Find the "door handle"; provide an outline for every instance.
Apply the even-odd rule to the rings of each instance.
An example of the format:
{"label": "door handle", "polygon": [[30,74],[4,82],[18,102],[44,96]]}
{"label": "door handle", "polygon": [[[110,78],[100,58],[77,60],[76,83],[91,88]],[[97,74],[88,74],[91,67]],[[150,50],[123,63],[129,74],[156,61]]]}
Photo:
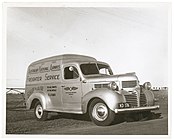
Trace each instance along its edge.
{"label": "door handle", "polygon": [[63,84],[61,87],[65,87]]}

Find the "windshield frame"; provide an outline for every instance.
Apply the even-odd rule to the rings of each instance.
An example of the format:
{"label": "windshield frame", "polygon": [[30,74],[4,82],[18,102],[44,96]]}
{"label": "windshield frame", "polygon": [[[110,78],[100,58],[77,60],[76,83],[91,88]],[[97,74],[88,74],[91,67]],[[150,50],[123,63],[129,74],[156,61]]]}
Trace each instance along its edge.
{"label": "windshield frame", "polygon": [[[113,75],[112,69],[111,68],[107,63],[98,61],[94,61],[96,62],[84,62],[79,64],[80,69],[84,77],[85,76],[86,77],[87,76],[100,75]],[[94,74],[84,74],[82,69],[81,66],[83,64],[95,64],[98,71],[98,73]],[[105,65],[108,70],[109,74],[104,74],[100,73],[100,70],[98,66],[99,64],[104,65]]]}

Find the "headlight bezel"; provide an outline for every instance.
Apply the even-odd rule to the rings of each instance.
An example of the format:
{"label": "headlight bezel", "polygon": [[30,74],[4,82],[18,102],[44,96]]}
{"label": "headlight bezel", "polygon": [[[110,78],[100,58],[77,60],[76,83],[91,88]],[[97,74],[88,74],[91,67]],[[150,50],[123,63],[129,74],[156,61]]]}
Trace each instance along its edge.
{"label": "headlight bezel", "polygon": [[118,91],[118,86],[116,82],[115,81],[111,81],[113,82],[110,82],[109,87],[110,89]]}

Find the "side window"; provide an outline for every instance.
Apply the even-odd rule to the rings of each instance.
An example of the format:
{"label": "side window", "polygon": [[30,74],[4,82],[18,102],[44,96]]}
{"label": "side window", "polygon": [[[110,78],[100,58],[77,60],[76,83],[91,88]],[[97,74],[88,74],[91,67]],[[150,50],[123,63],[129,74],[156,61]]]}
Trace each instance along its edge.
{"label": "side window", "polygon": [[64,79],[77,79],[79,76],[78,72],[76,68],[77,67],[71,66],[67,66],[69,67],[65,67],[64,70]]}
{"label": "side window", "polygon": [[110,75],[109,72],[109,70],[105,68],[101,68],[99,71],[101,75],[102,74]]}

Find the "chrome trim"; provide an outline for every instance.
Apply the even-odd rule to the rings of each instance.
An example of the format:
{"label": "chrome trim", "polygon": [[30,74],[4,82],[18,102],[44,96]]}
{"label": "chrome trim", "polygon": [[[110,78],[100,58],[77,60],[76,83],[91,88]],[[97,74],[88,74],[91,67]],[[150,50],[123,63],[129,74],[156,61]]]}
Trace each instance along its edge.
{"label": "chrome trim", "polygon": [[108,118],[108,110],[107,106],[103,103],[97,103],[94,107],[92,111],[92,115],[93,117],[94,118],[99,121],[103,121],[106,120],[107,116]]}
{"label": "chrome trim", "polygon": [[132,111],[138,112],[139,111],[153,110],[159,109],[160,106],[158,105],[154,106],[151,106],[143,107],[129,108],[119,109],[115,109],[115,113],[124,113]]}

